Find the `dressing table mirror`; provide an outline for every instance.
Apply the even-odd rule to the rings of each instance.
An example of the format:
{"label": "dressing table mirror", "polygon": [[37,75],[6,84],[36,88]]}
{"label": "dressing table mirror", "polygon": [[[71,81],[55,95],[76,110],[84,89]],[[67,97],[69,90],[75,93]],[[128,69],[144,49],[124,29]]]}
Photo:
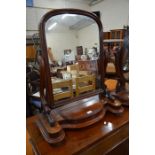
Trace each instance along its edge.
{"label": "dressing table mirror", "polygon": [[102,24],[98,17],[94,14],[86,11],[75,9],[57,9],[49,12],[44,15],[41,20],[39,29],[40,31],[40,38],[42,54],[39,56],[40,68],[40,95],[42,104],[43,112],[36,121],[36,123],[43,137],[48,143],[53,144],[60,142],[65,138],[65,129],[78,129],[86,127],[100,121],[104,116],[107,110],[117,114],[123,112],[123,109],[120,103],[118,103],[111,105],[106,102],[104,81],[105,67],[105,54],[103,50],[103,29]]}

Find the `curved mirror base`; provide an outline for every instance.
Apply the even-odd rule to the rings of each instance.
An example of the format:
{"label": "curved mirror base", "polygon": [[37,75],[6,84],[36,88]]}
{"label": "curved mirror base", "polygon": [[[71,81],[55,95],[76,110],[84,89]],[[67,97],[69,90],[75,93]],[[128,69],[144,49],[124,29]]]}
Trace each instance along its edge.
{"label": "curved mirror base", "polygon": [[51,144],[56,144],[62,142],[65,138],[65,134],[63,130],[64,129],[78,129],[82,128],[87,127],[101,120],[105,115],[107,111],[111,112],[115,114],[121,114],[124,110],[124,109],[119,101],[118,102],[120,103],[115,102],[115,104],[109,103],[111,102],[105,103],[103,99],[102,101],[99,96],[100,95],[96,95],[85,99],[83,99],[61,107],[51,110],[50,114],[49,115],[54,122],[56,122],[50,125],[48,118],[47,120],[47,115],[43,114],[40,114],[40,119],[36,122],[39,129],[41,133],[45,140],[46,141]]}

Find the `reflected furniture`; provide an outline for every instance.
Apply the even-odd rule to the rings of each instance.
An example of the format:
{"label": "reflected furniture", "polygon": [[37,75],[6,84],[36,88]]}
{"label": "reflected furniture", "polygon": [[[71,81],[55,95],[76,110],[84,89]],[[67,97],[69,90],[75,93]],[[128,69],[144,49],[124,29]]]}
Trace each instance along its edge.
{"label": "reflected furniture", "polygon": [[97,75],[98,71],[97,70],[98,66],[97,62],[98,64],[97,60],[78,60],[79,68],[80,71],[86,71],[91,72]]}
{"label": "reflected furniture", "polygon": [[82,93],[90,91],[95,90],[95,75],[88,75],[84,76],[78,77],[74,80],[76,80],[76,96],[77,96]]}
{"label": "reflected furniture", "polygon": [[67,70],[66,66],[60,66],[62,67],[58,66],[56,67],[50,67],[50,74],[52,77],[55,76],[59,76],[59,73],[62,71],[66,71]]}
{"label": "reflected furniture", "polygon": [[77,71],[78,73],[79,69],[79,64],[77,62],[76,64],[68,65],[67,66],[67,71],[71,72],[72,71]]}
{"label": "reflected furniture", "polygon": [[72,79],[68,79],[70,80],[64,80],[56,82],[52,82],[53,91],[54,95],[54,100],[58,100],[66,98],[69,98],[67,97],[71,98],[73,97],[73,93],[72,84],[73,86],[72,81]]}
{"label": "reflected furniture", "polygon": [[104,32],[103,34],[104,38],[104,44],[107,48],[108,47],[109,50],[113,48],[115,46],[117,46],[122,47],[123,45],[123,40],[125,32],[125,30],[123,29],[113,29],[108,32]]}

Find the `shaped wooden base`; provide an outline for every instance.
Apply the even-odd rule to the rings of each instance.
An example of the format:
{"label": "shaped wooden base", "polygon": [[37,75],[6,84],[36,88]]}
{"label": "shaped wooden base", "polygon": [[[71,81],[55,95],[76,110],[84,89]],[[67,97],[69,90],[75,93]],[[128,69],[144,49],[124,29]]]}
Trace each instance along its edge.
{"label": "shaped wooden base", "polygon": [[110,94],[112,95],[116,98],[122,102],[122,105],[127,106],[129,106],[129,92],[127,91],[123,91],[116,93],[114,92]]}
{"label": "shaped wooden base", "polygon": [[[52,110],[51,111],[48,117],[44,114],[40,114],[40,116],[36,123],[41,133],[46,141],[51,144],[55,144],[61,142],[65,138],[65,134],[63,130],[63,129],[67,128],[68,129],[77,129],[86,127],[93,124],[97,122],[103,118],[106,112],[105,108],[104,110],[104,105],[100,99],[99,100],[99,95],[95,95],[95,96],[84,99],[79,100],[71,103]],[[49,119],[53,120],[53,122],[50,126]]]}
{"label": "shaped wooden base", "polygon": [[39,118],[36,122],[37,125],[41,133],[45,140],[46,141],[51,144],[56,144],[60,142],[65,138],[65,134],[63,130],[64,129],[78,129],[86,127],[91,125],[101,120],[104,116],[107,110],[115,114],[121,114],[124,110],[123,106],[122,108],[122,103],[118,100],[101,100],[98,94],[94,96],[79,100],[63,106],[59,107],[55,109],[51,110],[49,114],[40,114]]}
{"label": "shaped wooden base", "polygon": [[122,106],[122,102],[118,101],[120,100],[114,99],[106,99],[106,104],[105,105],[106,111],[108,111],[114,114],[117,114],[118,115],[123,113],[124,109]]}
{"label": "shaped wooden base", "polygon": [[55,125],[51,127],[45,115],[41,114],[40,117],[41,118],[37,120],[36,123],[42,135],[45,140],[46,141],[51,144],[55,144],[60,142],[64,140],[65,136],[65,133],[60,125],[56,122],[56,124]]}

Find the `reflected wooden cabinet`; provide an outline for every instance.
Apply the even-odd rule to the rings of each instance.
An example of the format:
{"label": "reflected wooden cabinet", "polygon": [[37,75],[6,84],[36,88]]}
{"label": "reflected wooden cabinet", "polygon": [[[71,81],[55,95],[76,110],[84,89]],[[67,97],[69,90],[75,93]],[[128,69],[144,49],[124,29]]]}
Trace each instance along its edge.
{"label": "reflected wooden cabinet", "polygon": [[110,32],[104,32],[104,46],[107,47],[109,48],[107,49],[111,49],[115,46],[117,46],[122,47],[123,43],[123,41],[125,30],[123,29],[112,29],[114,30],[110,30]]}
{"label": "reflected wooden cabinet", "polygon": [[103,38],[106,39],[110,39],[110,32],[104,32],[104,34]]}
{"label": "reflected wooden cabinet", "polygon": [[110,35],[110,39],[123,39],[124,37],[124,29],[113,29],[112,31],[111,29]]}

